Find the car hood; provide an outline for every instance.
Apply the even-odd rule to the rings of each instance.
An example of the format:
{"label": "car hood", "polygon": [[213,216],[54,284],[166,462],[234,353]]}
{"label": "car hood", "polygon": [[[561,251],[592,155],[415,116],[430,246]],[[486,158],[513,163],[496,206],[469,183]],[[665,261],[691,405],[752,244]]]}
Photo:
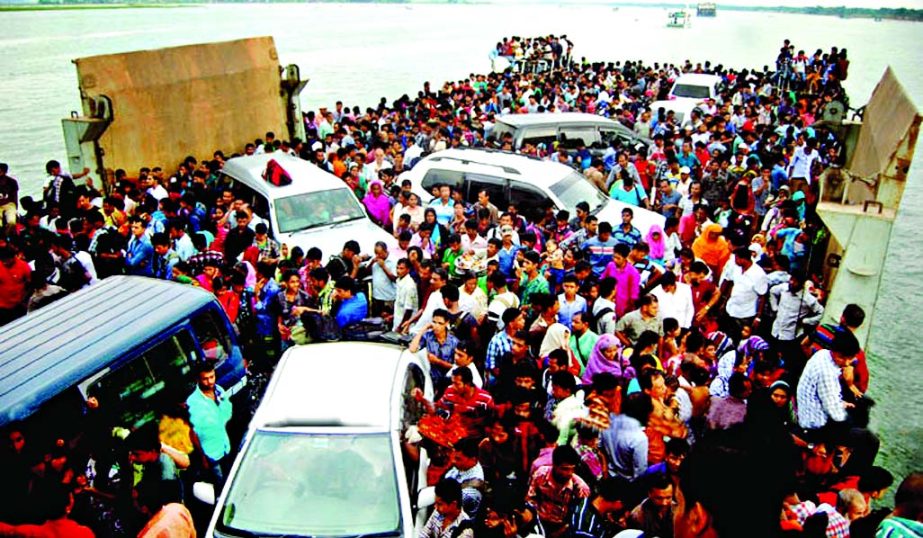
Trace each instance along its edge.
{"label": "car hood", "polygon": [[289,247],[298,246],[306,253],[312,246],[321,249],[324,261],[328,259],[333,255],[340,254],[345,243],[350,240],[355,240],[360,244],[362,254],[372,255],[376,241],[384,241],[390,249],[396,246],[396,240],[391,235],[368,219],[358,219],[353,221],[296,232],[289,234],[279,234],[277,240],[288,245]]}
{"label": "car hood", "polygon": [[633,213],[633,225],[645,236],[652,225],[657,224],[663,229],[666,218],[658,213],[637,206],[610,199],[595,215],[601,222],[605,221],[610,223],[614,229],[621,225],[621,215],[622,209],[628,207],[632,209]]}

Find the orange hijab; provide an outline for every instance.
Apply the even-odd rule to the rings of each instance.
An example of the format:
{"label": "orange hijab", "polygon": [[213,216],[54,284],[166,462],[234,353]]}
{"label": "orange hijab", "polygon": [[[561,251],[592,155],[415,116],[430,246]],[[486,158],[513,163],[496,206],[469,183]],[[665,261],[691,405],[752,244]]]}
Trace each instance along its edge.
{"label": "orange hijab", "polygon": [[706,227],[698,238],[693,242],[692,249],[695,256],[703,261],[711,267],[716,268],[719,273],[723,268],[730,256],[730,247],[728,242],[723,236],[719,235],[716,240],[709,240],[709,232],[720,234],[723,230],[722,226],[713,223]]}

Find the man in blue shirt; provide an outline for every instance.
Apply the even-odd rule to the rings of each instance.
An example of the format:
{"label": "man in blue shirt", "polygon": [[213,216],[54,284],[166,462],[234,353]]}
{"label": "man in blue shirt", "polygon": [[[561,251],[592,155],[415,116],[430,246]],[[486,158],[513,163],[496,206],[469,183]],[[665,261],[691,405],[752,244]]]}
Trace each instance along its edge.
{"label": "man in blue shirt", "polygon": [[217,385],[214,363],[209,361],[203,361],[196,368],[197,387],[186,400],[190,417],[190,421],[199,439],[202,450],[209,463],[209,469],[217,494],[221,489],[232,461],[230,440],[225,427],[232,417],[233,408],[223,389]]}
{"label": "man in blue shirt", "polygon": [[633,226],[632,222],[633,218],[633,209],[625,207],[622,211],[622,223],[617,229],[613,231],[612,236],[613,240],[621,244],[626,244],[632,247],[642,239],[640,230]]}
{"label": "man in blue shirt", "polygon": [[355,281],[349,276],[344,276],[336,280],[335,287],[335,299],[338,303],[336,310],[335,318],[338,326],[342,329],[361,321],[368,316],[368,304],[365,296],[363,293],[355,291],[356,287]]}
{"label": "man in blue shirt", "polygon": [[612,236],[612,227],[610,223],[606,222],[601,222],[598,227],[598,236],[589,239],[584,243],[583,247],[589,254],[589,261],[592,267],[593,273],[597,276],[601,275],[604,271],[607,264],[611,261],[614,247],[618,243]]}
{"label": "man in blue shirt", "polygon": [[153,272],[152,265],[154,254],[154,249],[145,231],[146,227],[143,220],[139,217],[132,217],[129,222],[132,236],[126,248],[125,261],[128,275],[147,276],[152,276]]}
{"label": "man in blue shirt", "polygon": [[772,169],[771,176],[771,191],[773,194],[778,193],[780,187],[788,184],[788,176],[786,168],[785,156],[779,156],[776,160],[776,162]]}

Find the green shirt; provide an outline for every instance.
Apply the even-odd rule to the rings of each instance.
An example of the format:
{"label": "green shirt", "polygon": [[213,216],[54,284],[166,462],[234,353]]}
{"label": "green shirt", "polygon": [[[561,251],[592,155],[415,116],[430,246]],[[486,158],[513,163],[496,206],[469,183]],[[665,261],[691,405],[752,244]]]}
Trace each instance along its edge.
{"label": "green shirt", "polygon": [[444,253],[442,260],[443,264],[448,264],[448,271],[451,276],[455,277],[459,277],[461,276],[458,271],[455,262],[458,257],[462,254],[461,250],[457,251],[453,251],[451,248],[447,248]]}
{"label": "green shirt", "polygon": [[575,333],[570,336],[570,347],[580,362],[583,370],[586,366],[599,337],[597,334],[588,330],[578,339]]}
{"label": "green shirt", "polygon": [[520,284],[520,294],[522,304],[526,305],[531,304],[531,295],[538,293],[550,293],[549,285],[545,278],[539,274],[535,279],[528,280],[528,275],[523,274]]}

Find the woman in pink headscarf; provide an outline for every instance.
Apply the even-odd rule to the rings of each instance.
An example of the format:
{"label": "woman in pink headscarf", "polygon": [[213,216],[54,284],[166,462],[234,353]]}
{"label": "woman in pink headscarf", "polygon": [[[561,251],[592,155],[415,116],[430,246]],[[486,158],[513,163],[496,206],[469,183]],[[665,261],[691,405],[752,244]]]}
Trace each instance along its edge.
{"label": "woman in pink headscarf", "polygon": [[666,248],[666,240],[664,232],[662,228],[659,224],[652,224],[645,237],[645,241],[650,248],[649,256],[652,261],[660,265],[664,263]]}
{"label": "woman in pink headscarf", "polygon": [[382,183],[376,179],[370,182],[369,191],[362,200],[363,204],[366,208],[371,219],[379,225],[385,228],[389,227],[391,223],[390,216],[391,205],[389,197],[384,193]]}
{"label": "woman in pink headscarf", "polygon": [[619,378],[634,377],[634,370],[622,356],[622,347],[618,338],[611,334],[605,333],[600,336],[592,352],[581,380],[586,384],[591,383],[593,376],[599,373],[610,373]]}

